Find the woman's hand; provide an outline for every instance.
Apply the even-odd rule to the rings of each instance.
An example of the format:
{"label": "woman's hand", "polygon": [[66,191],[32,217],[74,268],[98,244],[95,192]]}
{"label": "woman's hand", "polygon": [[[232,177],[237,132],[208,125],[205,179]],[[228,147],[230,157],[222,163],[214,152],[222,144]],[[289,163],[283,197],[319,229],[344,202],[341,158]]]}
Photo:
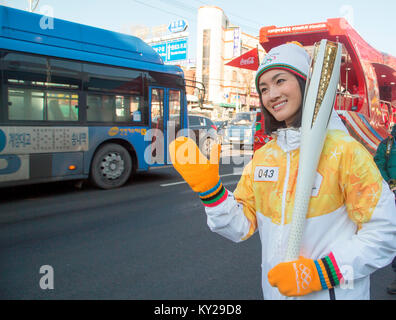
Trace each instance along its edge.
{"label": "woman's hand", "polygon": [[185,137],[179,137],[171,142],[169,146],[170,156],[174,167],[194,191],[200,193],[204,193],[214,188],[220,182],[219,173],[219,162],[221,150],[221,146],[218,144],[214,144],[210,152],[210,159],[208,160],[201,152],[196,144],[192,139]]}

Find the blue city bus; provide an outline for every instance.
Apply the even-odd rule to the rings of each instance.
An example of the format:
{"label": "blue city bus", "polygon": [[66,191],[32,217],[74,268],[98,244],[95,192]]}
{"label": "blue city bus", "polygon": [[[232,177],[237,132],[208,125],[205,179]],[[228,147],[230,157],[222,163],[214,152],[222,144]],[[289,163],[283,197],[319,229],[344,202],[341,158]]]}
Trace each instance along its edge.
{"label": "blue city bus", "polygon": [[0,5],[0,82],[1,86],[0,117],[0,187],[73,179],[83,180],[88,179],[97,187],[105,189],[117,188],[126,183],[135,172],[169,164],[168,144],[181,129],[188,128],[184,73],[180,67],[164,64],[160,56],[148,45],[136,37],[6,7]]}

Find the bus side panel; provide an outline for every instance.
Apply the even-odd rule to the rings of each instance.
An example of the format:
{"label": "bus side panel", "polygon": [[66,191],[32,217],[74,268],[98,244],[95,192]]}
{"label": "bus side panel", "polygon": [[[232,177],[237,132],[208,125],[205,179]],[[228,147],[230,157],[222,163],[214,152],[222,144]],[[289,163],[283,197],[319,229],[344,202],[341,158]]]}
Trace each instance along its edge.
{"label": "bus side panel", "polygon": [[[83,157],[83,151],[88,149],[88,127],[51,127],[25,126],[21,127],[3,126],[0,129],[0,183],[15,181],[30,183],[38,181],[49,181],[55,179],[71,179],[73,175],[79,175],[82,173]],[[76,169],[72,171],[68,169],[70,165],[74,165]]]}
{"label": "bus side panel", "polygon": [[70,153],[56,153],[52,154],[52,159],[51,163],[52,171],[52,176],[60,176],[81,175],[83,172],[83,152],[72,152]]}
{"label": "bus side panel", "polygon": [[5,155],[1,154],[0,157],[0,185],[4,183],[4,182],[29,180],[30,176],[30,159],[29,155]]}
{"label": "bus side panel", "polygon": [[83,152],[72,152],[68,153],[47,153],[33,154],[11,155],[0,155],[0,184],[7,182],[24,182],[34,183],[40,181],[50,181],[55,178],[58,180],[69,179],[76,175],[78,175],[80,179],[83,169]]}
{"label": "bus side panel", "polygon": [[149,166],[145,158],[145,154],[146,148],[150,145],[150,141],[145,141],[147,131],[147,127],[120,127],[116,126],[112,127],[105,127],[93,126],[89,128],[89,148],[84,157],[84,174],[89,174],[90,166],[95,152],[99,146],[106,142],[113,143],[119,143],[116,141],[123,141],[127,142],[135,152],[137,157],[138,170],[148,170]]}

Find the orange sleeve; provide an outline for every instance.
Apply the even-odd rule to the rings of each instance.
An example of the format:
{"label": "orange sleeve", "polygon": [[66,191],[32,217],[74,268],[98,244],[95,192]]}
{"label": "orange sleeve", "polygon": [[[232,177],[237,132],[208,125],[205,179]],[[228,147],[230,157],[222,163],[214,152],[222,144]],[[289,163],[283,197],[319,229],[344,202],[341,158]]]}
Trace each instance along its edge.
{"label": "orange sleeve", "polygon": [[252,174],[252,160],[246,166],[243,171],[241,178],[234,192],[234,196],[237,202],[243,205],[243,212],[246,217],[251,223],[249,233],[241,240],[246,240],[252,235],[253,235],[257,228],[257,223],[255,201],[255,197],[252,184],[253,183]]}

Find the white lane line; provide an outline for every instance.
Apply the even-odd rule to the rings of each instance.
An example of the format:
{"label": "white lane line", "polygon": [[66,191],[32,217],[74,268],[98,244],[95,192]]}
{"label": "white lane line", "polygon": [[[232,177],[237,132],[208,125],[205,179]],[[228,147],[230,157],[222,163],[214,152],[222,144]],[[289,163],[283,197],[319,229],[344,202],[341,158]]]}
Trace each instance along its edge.
{"label": "white lane line", "polygon": [[187,183],[184,181],[179,181],[181,182],[177,182],[165,184],[162,184],[159,186],[164,187],[171,186],[181,184]]}
{"label": "white lane line", "polygon": [[223,186],[235,185],[236,184],[240,181],[238,180],[231,180],[231,181],[223,183]]}
{"label": "white lane line", "polygon": [[[163,187],[166,187],[176,185],[183,184],[187,182],[185,181],[180,181],[178,182],[170,183],[166,184],[162,184],[159,186]],[[220,175],[220,177],[232,176],[237,175],[241,175],[239,174],[241,173],[237,172],[235,173]]]}

